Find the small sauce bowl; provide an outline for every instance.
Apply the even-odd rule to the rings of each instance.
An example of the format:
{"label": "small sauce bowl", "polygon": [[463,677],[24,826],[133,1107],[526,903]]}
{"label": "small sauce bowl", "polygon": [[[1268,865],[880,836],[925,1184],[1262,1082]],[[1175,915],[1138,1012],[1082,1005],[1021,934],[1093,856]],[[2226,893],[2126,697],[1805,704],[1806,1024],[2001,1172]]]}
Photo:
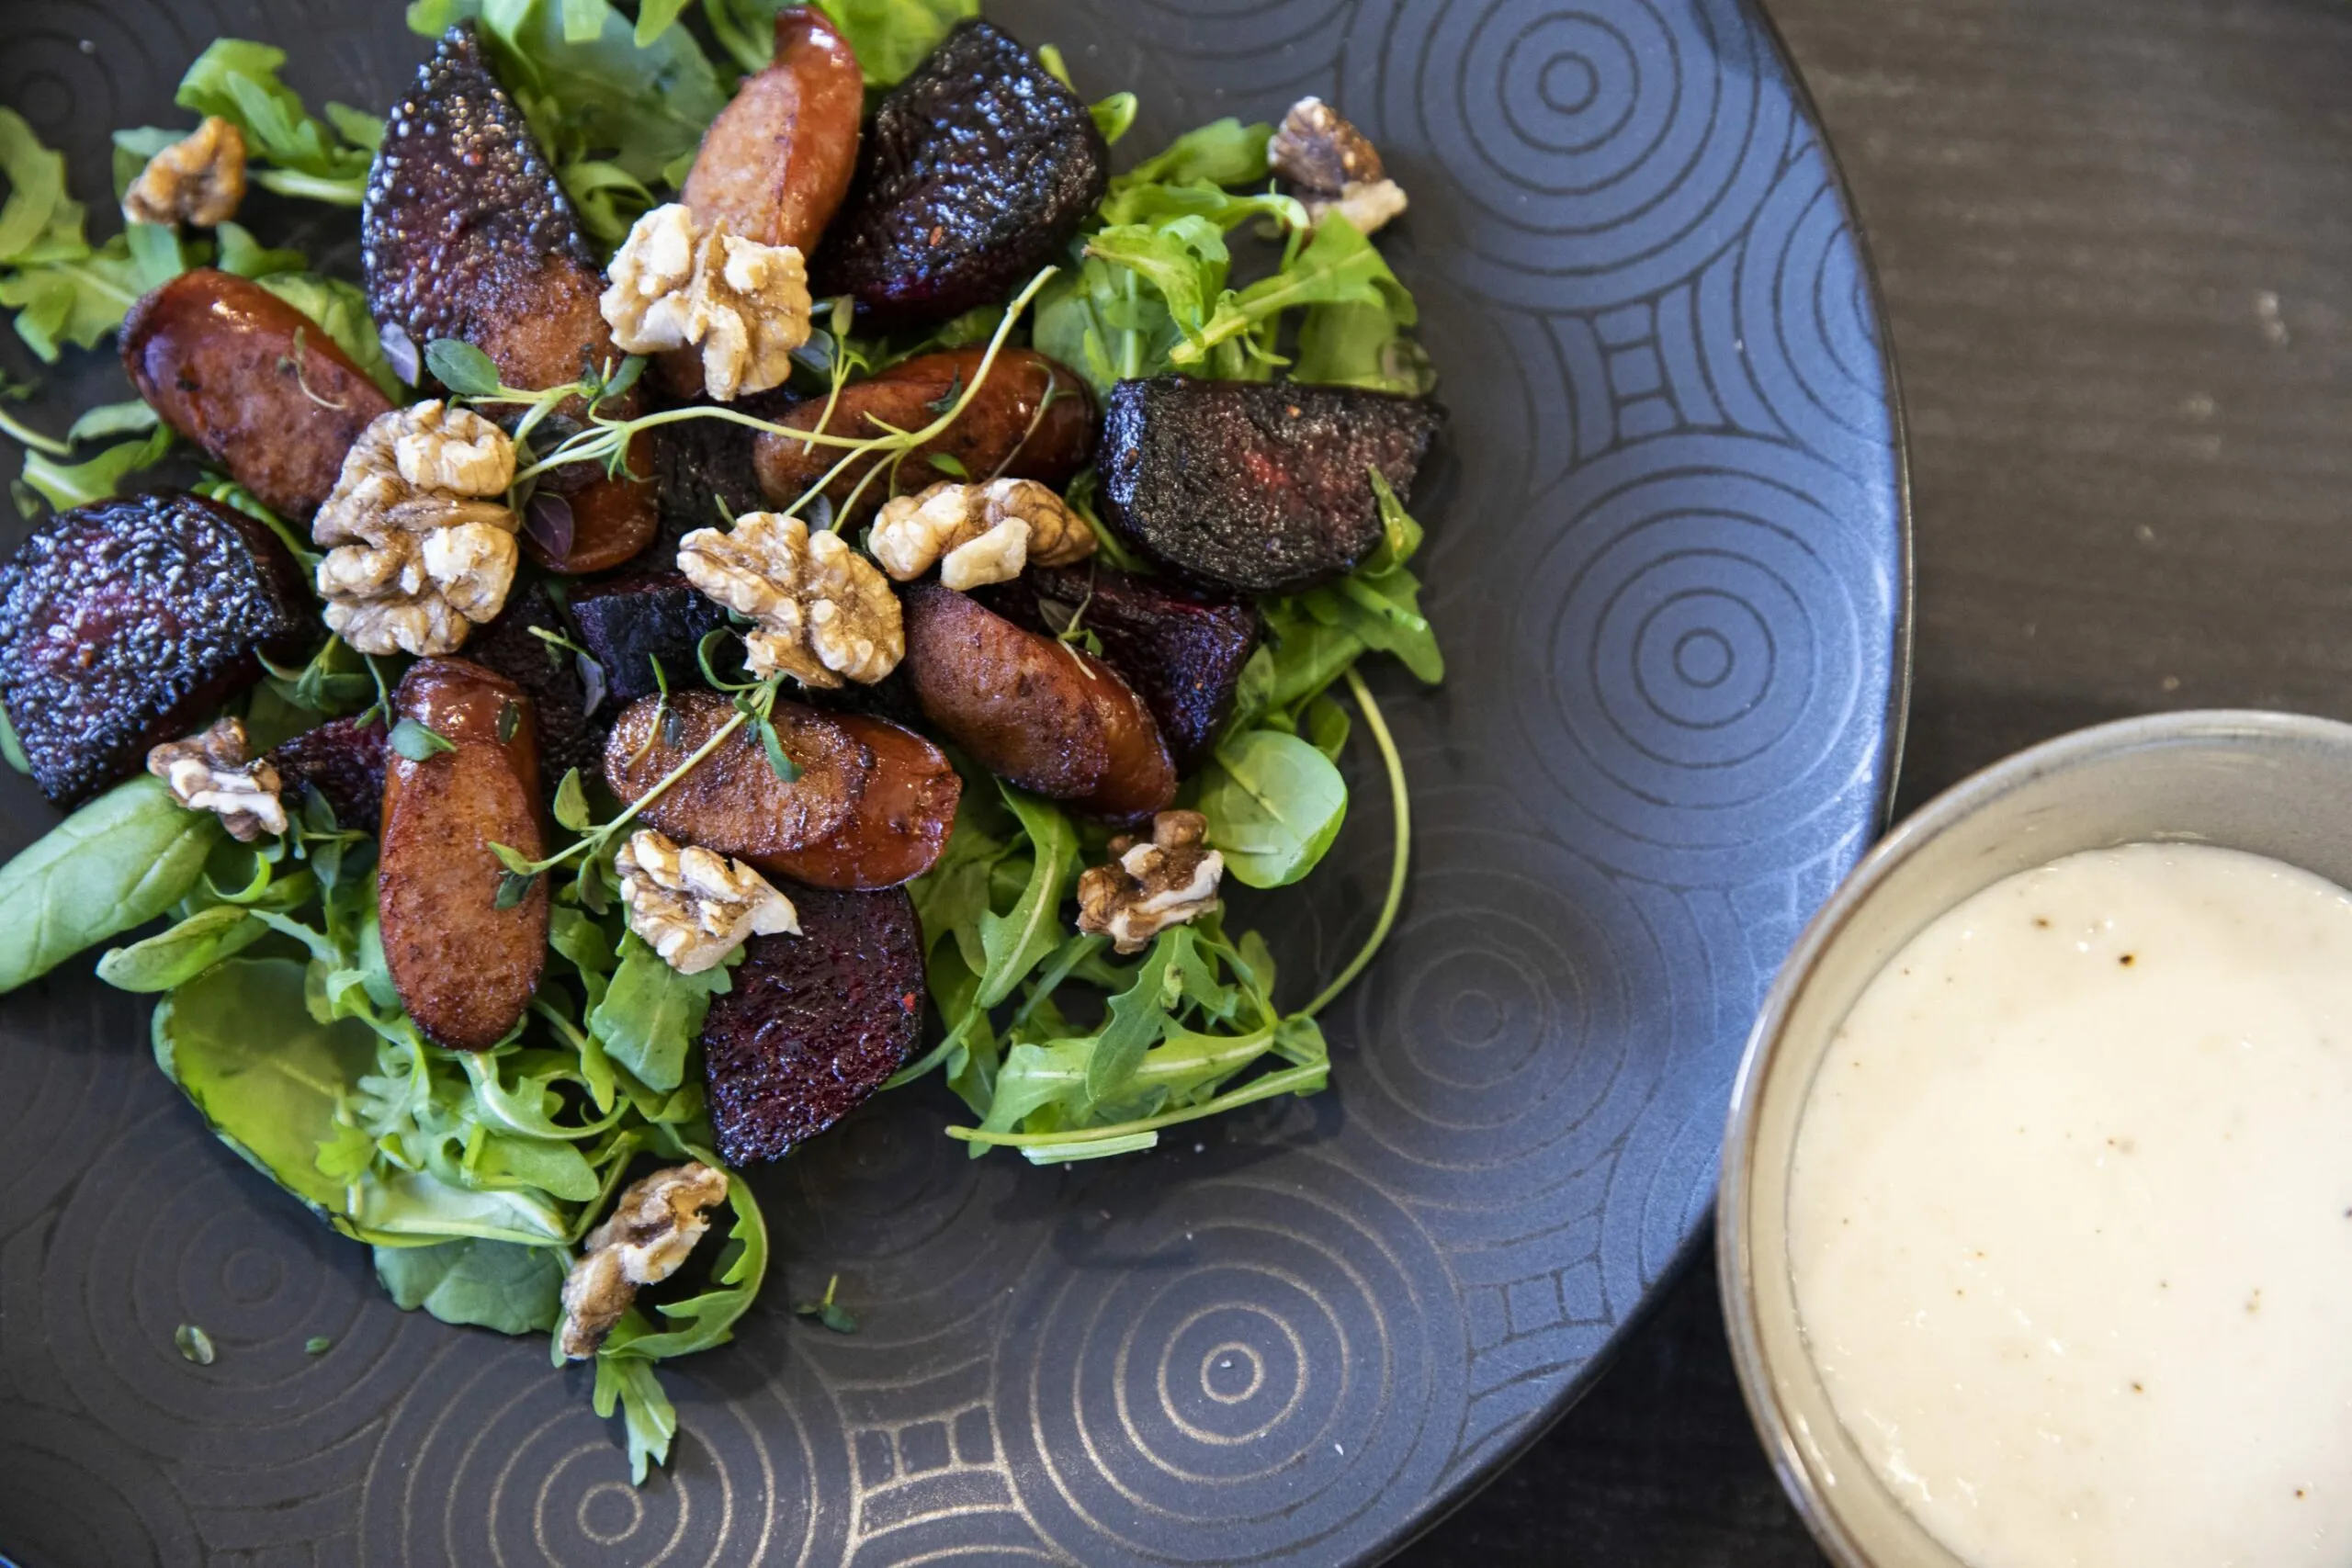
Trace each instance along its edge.
{"label": "small sauce bowl", "polygon": [[2267,856],[2352,887],[2352,726],[2312,717],[2247,710],[2162,715],[2099,726],[2026,750],[1957,785],[1898,827],[1865,858],[1804,932],[1765,999],[1735,1084],[1718,1196],[1718,1258],[1730,1344],[1752,1418],[1782,1484],[1825,1552],[1842,1568],[1967,1568],[1898,1502],[1847,1434],[1804,1341],[1789,1254],[1788,1201],[1799,1125],[1822,1058],[1856,1000],[1893,956],[1938,917],[1995,883],[2079,852],[2154,840],[2206,843]]}

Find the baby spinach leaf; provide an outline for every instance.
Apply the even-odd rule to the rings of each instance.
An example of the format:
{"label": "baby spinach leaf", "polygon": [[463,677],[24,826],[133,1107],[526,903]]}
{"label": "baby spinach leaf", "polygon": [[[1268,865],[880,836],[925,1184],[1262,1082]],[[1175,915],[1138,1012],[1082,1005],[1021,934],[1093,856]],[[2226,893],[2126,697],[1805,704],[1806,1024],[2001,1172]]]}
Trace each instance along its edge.
{"label": "baby spinach leaf", "polygon": [[324,1218],[346,1212],[346,1189],[318,1169],[317,1150],[336,1136],[336,1106],[375,1066],[375,1036],[367,1027],[348,1021],[322,1025],[305,1005],[305,966],[292,960],[234,958],[176,987],[157,1005],[152,1026],[153,1052],[164,1074],[181,1088],[222,1143]]}
{"label": "baby spinach leaf", "polygon": [[1079,845],[1076,829],[1067,816],[1052,804],[1001,783],[1001,795],[1031,839],[1035,863],[1018,899],[1007,914],[982,914],[978,923],[985,964],[977,1001],[987,1009],[1004,1001],[1018,983],[1063,939],[1059,913],[1062,900],[1076,873]]}
{"label": "baby spinach leaf", "polygon": [[669,1091],[681,1086],[688,1048],[700,1031],[712,997],[729,991],[732,981],[727,964],[694,976],[681,975],[633,932],[623,939],[608,989],[587,1017],[588,1032],[616,1060],[653,1090]]}
{"label": "baby spinach leaf", "polygon": [[338,1231],[379,1246],[469,1237],[515,1242],[527,1246],[550,1246],[565,1241],[569,1229],[565,1213],[544,1195],[530,1190],[477,1190],[451,1184],[426,1171],[400,1171],[387,1175],[375,1173],[349,1188],[350,1213],[335,1221]]}
{"label": "baby spinach leaf", "polygon": [[0,869],[0,905],[10,916],[0,923],[0,992],[21,986],[92,944],[159,916],[194,887],[212,848],[224,835],[216,816],[184,810],[160,779],[143,776],[125,783],[83,807]]}
{"label": "baby spinach leaf", "polygon": [[560,1249],[523,1246],[509,1242],[465,1239],[422,1247],[378,1247],[373,1250],[378,1279],[402,1310],[423,1310],[445,1323],[484,1326],[511,1336],[553,1329],[560,1314],[560,1291],[567,1270]]}
{"label": "baby spinach leaf", "polygon": [[126,947],[108,950],[96,964],[97,978],[119,988],[134,992],[163,992],[185,983],[223,959],[232,956],[267,934],[268,928],[235,904],[222,904],[198,912],[164,932]]}
{"label": "baby spinach leaf", "polygon": [[1207,818],[1206,841],[1223,854],[1227,871],[1247,886],[1268,888],[1292,885],[1311,871],[1330,845],[1344,819],[1348,798],[1346,785],[1332,762],[1307,741],[1272,729],[1247,731],[1223,744],[1199,780],[1198,807]]}

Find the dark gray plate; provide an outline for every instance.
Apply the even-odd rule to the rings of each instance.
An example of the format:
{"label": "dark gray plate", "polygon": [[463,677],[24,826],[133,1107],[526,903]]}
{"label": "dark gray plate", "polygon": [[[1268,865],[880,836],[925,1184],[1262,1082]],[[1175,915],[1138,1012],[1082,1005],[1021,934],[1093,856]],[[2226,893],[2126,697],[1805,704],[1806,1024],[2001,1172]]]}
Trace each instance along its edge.
{"label": "dark gray plate", "polygon": [[[1340,1562],[1378,1557],[1463,1495],[1574,1399],[1707,1214],[1728,1082],[1753,1007],[1799,926],[1873,835],[1891,782],[1905,685],[1906,561],[1896,420],[1868,280],[1828,156],[1765,25],[1737,0],[1009,0],[990,12],[1030,42],[1060,42],[1085,90],[1143,93],[1137,147],[1222,112],[1270,118],[1306,91],[1329,96],[1375,137],[1415,203],[1388,250],[1419,296],[1453,423],[1418,510],[1432,525],[1424,568],[1453,672],[1439,694],[1378,677],[1415,785],[1418,861],[1406,916],[1384,958],[1330,1014],[1334,1091],[1227,1118],[1149,1156],[1059,1171],[963,1156],[940,1094],[901,1092],[763,1180],[783,1275],[737,1345],[669,1374],[684,1423],[672,1472],[632,1493],[615,1436],[543,1348],[397,1313],[376,1292],[364,1250],[332,1236],[215,1144],[147,1061],[143,1004],[60,976],[0,1005],[0,1549],[31,1568],[164,1562],[442,1563]],[[107,127],[164,122],[183,65],[220,32],[284,44],[309,95],[383,105],[423,51],[385,0],[14,0],[0,49],[0,97],[72,154],[74,192],[103,208]],[[1374,769],[1355,758],[1358,808],[1329,866],[1301,894],[1241,910],[1274,932],[1296,994],[1360,941],[1385,875],[1390,823]],[[96,358],[49,378],[34,419],[122,391]],[[784,1309],[838,1272],[864,1331],[833,1337]],[[52,817],[13,774],[0,785],[0,833],[21,845]],[[201,1323],[220,1350],[201,1369],[174,1352],[177,1324]]]}

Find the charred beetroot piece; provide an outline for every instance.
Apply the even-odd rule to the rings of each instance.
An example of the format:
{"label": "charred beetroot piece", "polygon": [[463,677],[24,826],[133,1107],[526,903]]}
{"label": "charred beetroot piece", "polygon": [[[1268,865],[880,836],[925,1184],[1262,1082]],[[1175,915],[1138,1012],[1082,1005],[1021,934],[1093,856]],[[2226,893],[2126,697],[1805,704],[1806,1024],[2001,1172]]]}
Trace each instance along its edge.
{"label": "charred beetroot piece", "polygon": [[939,321],[1006,298],[1061,251],[1105,193],[1109,152],[1086,107],[1013,39],[984,21],[962,22],[913,73],[884,97],[866,136],[851,193],[811,267],[813,292],[820,298],[848,293],[876,325],[889,327]]}
{"label": "charred beetroot piece", "polygon": [[162,492],[93,504],[60,514],[38,529],[0,572],[0,690],[39,786],[54,804],[70,807],[141,768],[152,746],[186,736],[225,700],[255,682],[263,672],[257,655],[293,660],[318,625],[304,574],[268,527],[239,513],[183,492]]}
{"label": "charred beetroot piece", "polygon": [[1021,580],[982,592],[990,608],[1032,629],[1058,634],[1075,618],[1099,637],[1104,660],[1132,685],[1151,711],[1180,770],[1187,772],[1205,759],[1230,714],[1241,671],[1261,639],[1261,623],[1254,609],[1231,599],[1184,591],[1159,581],[1091,564],[1074,568],[1031,568]]}
{"label": "charred beetroot piece", "polygon": [[1384,534],[1367,469],[1377,469],[1400,497],[1408,496],[1443,413],[1423,400],[1350,388],[1162,378],[1118,382],[1107,401],[1100,464],[1104,513],[1132,545],[1183,575],[1212,585],[1251,594],[1289,593],[1343,576],[1378,547]]}
{"label": "charred beetroot piece", "polygon": [[503,611],[467,642],[467,658],[514,683],[530,697],[532,716],[537,726],[543,789],[550,798],[566,771],[576,768],[592,776],[601,764],[604,736],[586,712],[584,688],[573,656],[567,649],[537,634],[539,630],[570,638],[560,615],[543,588],[535,583],[512,596]]}
{"label": "charred beetroot piece", "polygon": [[[891,492],[912,493],[944,479],[1000,477],[1035,479],[1059,490],[1092,454],[1095,421],[1092,393],[1075,371],[1031,350],[1001,350],[956,420],[938,436],[910,453],[884,484],[865,484],[856,514],[876,511]],[[881,434],[883,428],[922,430],[954,405],[979,374],[985,349],[968,348],[916,356],[843,388],[837,400],[811,399],[774,417],[783,425],[862,438]],[[768,503],[791,506],[840,461],[841,450],[762,431],[752,441],[757,482]],[[858,488],[876,458],[863,457],[850,463],[826,491],[838,506]],[[944,457],[950,467],[933,466],[933,456]]]}
{"label": "charred beetroot piece", "polygon": [[356,717],[336,718],[280,744],[267,755],[288,790],[306,784],[324,798],[343,829],[361,829],[372,835],[379,833],[385,779],[388,731],[379,718],[370,716],[364,724]]}
{"label": "charred beetroot piece", "polygon": [[[492,75],[471,25],[460,24],[444,36],[410,96],[393,107],[368,182],[362,213],[363,266],[369,306],[379,322],[405,332],[421,351],[435,338],[461,339],[489,355],[507,386],[535,389],[575,381],[585,365],[621,361],[597,303],[605,282],[578,220],[517,107]],[[651,484],[603,476],[572,464],[542,488],[564,491],[564,523],[526,532],[526,540],[542,564],[567,574],[605,570],[637,555],[653,537],[657,518]],[[635,389],[603,405],[603,412],[625,419],[639,412]],[[639,442],[628,454],[631,473],[649,473],[650,442]],[[585,412],[573,399],[555,412],[577,419]]]}
{"label": "charred beetroot piece", "polygon": [[175,430],[197,445],[266,506],[305,523],[332,491],[348,448],[374,419],[392,408],[389,400],[314,321],[257,283],[213,269],[197,268],[173,278],[139,300],[126,317],[119,340],[125,369],[140,393]]}
{"label": "charred beetroot piece", "polygon": [[582,642],[604,670],[607,691],[623,704],[653,693],[659,688],[652,666],[657,659],[673,682],[695,678],[698,645],[708,633],[726,624],[726,611],[693,588],[681,573],[664,571],[639,573],[580,585],[572,592],[570,605],[580,628]]}
{"label": "charred beetroot piece", "polygon": [[752,937],[728,992],[713,998],[701,1036],[709,1107],[721,1156],[731,1166],[776,1158],[838,1122],[908,1062],[917,1041],[925,984],[921,931],[911,898],[902,888],[878,892],[831,892],[787,884],[782,889],[797,909],[801,933]]}
{"label": "charred beetroot piece", "polygon": [[[700,528],[727,526],[731,518],[766,506],[753,464],[753,432],[727,419],[694,418],[660,426],[646,434],[653,450],[653,476],[659,516],[659,540],[650,558],[665,567],[674,559],[678,544],[687,533]],[[757,395],[739,400],[734,408],[760,418],[774,418],[790,407],[789,400]]]}

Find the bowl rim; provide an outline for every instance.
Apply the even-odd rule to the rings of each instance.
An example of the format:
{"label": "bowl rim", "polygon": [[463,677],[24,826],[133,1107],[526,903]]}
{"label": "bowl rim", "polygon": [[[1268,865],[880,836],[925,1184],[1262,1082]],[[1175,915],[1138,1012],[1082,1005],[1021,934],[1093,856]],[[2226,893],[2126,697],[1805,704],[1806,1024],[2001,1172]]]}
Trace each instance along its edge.
{"label": "bowl rim", "polygon": [[1841,1568],[1873,1568],[1872,1560],[1849,1534],[1806,1460],[1770,1373],[1758,1315],[1755,1255],[1747,1225],[1761,1079],[1777,1054],[1793,1004],[1876,890],[1933,841],[2000,798],[2036,780],[2113,753],[2193,741],[2321,742],[2352,754],[2352,723],[2286,711],[2231,708],[2182,710],[2112,720],[2044,740],[2002,759],[1951,785],[1894,827],[1856,865],[1804,927],[1768,990],[1742,1053],[1728,1107],[1716,1200],[1716,1254],[1722,1310],[1742,1399],[1777,1478],[1818,1545]]}

